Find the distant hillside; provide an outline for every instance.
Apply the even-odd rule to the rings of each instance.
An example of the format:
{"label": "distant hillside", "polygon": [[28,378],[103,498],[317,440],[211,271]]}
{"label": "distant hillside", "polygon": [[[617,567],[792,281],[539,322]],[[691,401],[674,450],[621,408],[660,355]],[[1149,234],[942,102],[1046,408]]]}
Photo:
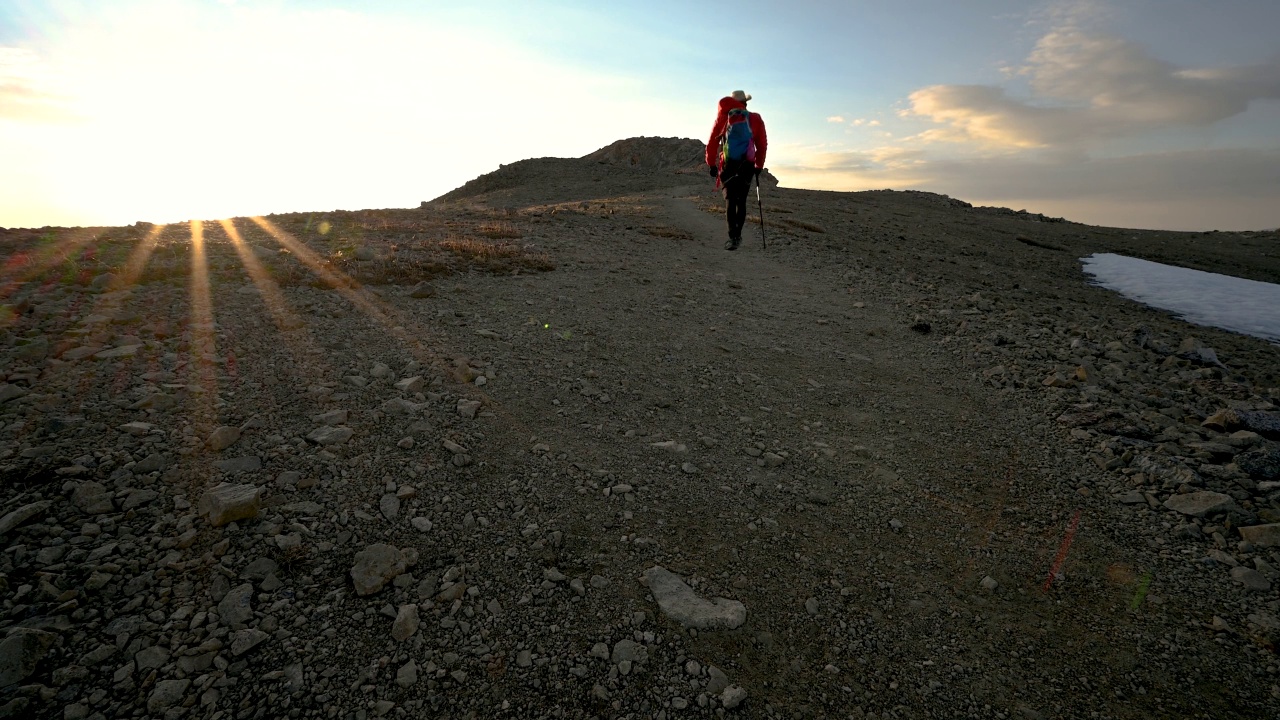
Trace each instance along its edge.
{"label": "distant hillside", "polygon": [[[627,181],[638,190],[662,186],[674,180],[676,184],[688,182],[687,175],[705,174],[705,142],[687,138],[636,137],[620,140],[580,158],[533,158],[501,166],[496,170],[481,176],[429,202],[458,200],[539,183],[552,187],[565,179]],[[766,170],[762,175],[763,187],[778,187],[778,180]]]}

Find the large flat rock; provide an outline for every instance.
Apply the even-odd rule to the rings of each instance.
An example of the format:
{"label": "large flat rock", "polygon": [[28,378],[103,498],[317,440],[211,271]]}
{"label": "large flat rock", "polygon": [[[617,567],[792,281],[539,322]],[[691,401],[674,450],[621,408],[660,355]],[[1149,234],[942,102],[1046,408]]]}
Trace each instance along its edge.
{"label": "large flat rock", "polygon": [[745,606],[740,602],[724,598],[708,600],[699,597],[680,577],[660,566],[655,566],[644,573],[647,585],[663,613],[686,628],[705,629],[735,629],[745,622],[747,612]]}
{"label": "large flat rock", "polygon": [[1217,512],[1233,509],[1235,505],[1234,499],[1230,495],[1208,491],[1197,491],[1189,493],[1173,495],[1164,503],[1165,507],[1183,514],[1195,517],[1202,517]]}
{"label": "large flat rock", "polygon": [[1243,539],[1259,547],[1280,547],[1280,522],[1260,525],[1240,527],[1239,531]]}

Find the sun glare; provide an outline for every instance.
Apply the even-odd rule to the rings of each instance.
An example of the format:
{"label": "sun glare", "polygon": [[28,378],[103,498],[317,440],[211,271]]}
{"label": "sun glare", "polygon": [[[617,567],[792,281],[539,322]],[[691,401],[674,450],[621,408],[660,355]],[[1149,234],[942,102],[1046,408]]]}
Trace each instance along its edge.
{"label": "sun glare", "polygon": [[215,329],[202,221],[194,220],[190,224],[190,239],[191,253],[189,286],[190,300],[190,318],[187,367],[191,382],[199,391],[196,407],[191,408],[194,419],[198,422],[211,423],[216,419],[217,379],[215,364],[217,360]]}

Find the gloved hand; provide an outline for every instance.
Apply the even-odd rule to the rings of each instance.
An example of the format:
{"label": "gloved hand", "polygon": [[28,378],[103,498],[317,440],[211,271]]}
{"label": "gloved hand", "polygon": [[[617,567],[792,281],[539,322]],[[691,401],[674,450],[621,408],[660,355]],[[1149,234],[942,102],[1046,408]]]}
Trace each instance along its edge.
{"label": "gloved hand", "polygon": [[713,166],[709,166],[709,173],[711,177],[717,177],[719,173],[717,167],[712,165]]}

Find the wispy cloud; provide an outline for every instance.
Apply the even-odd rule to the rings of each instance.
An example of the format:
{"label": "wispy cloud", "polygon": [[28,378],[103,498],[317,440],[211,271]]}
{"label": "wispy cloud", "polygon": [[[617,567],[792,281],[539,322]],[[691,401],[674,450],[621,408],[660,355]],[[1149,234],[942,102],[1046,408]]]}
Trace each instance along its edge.
{"label": "wispy cloud", "polygon": [[1039,148],[1066,145],[1089,145],[1110,139],[1166,128],[1206,126],[1242,113],[1256,100],[1280,98],[1280,55],[1262,64],[1217,68],[1181,68],[1152,56],[1142,45],[1126,39],[1067,26],[1044,34],[1017,73],[1028,78],[1032,96],[1019,99],[1008,94],[1004,88],[990,85],[933,85],[910,94],[908,114],[945,126],[955,132],[939,136],[920,136],[925,140],[971,141],[1020,148]]}
{"label": "wispy cloud", "polygon": [[26,48],[0,46],[0,120],[28,122],[54,122],[72,119],[74,115],[65,107],[65,99],[54,89],[56,85],[49,70],[36,53]]}
{"label": "wispy cloud", "polygon": [[844,123],[845,121],[844,117],[837,115],[832,116],[828,116],[825,120],[829,123]]}

